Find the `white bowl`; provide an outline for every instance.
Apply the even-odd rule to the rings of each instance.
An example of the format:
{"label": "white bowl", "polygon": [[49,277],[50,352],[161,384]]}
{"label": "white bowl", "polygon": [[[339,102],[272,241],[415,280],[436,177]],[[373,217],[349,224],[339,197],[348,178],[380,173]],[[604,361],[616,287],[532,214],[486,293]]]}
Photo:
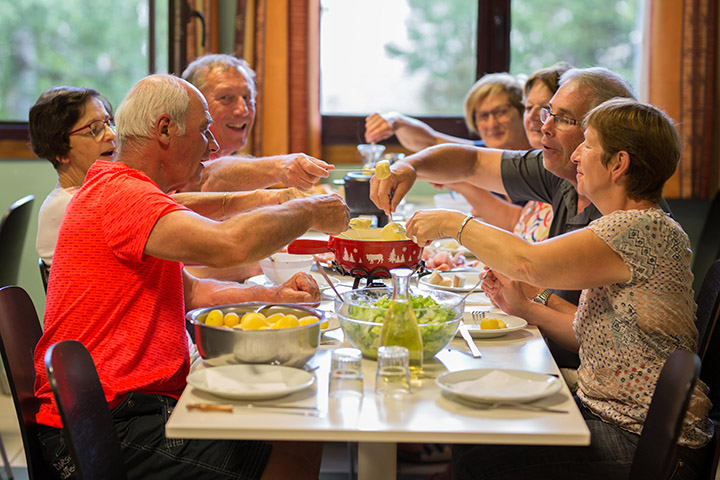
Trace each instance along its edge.
{"label": "white bowl", "polygon": [[266,277],[275,284],[280,284],[285,282],[291,278],[295,273],[300,272],[309,273],[314,260],[313,255],[300,255],[284,253],[276,253],[269,257],[264,259],[259,262],[261,269]]}
{"label": "white bowl", "polygon": [[458,210],[463,212],[470,213],[472,209],[472,207],[468,201],[459,193],[455,193],[454,197],[449,193],[434,194],[434,204],[436,208]]}

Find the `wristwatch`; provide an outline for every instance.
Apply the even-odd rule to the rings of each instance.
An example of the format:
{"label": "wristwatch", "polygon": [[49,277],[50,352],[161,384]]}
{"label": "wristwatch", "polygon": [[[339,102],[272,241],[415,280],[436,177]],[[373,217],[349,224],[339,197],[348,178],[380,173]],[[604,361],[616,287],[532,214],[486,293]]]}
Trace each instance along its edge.
{"label": "wristwatch", "polygon": [[553,294],[553,291],[549,289],[545,289],[533,298],[532,301],[542,305],[546,305],[549,297]]}

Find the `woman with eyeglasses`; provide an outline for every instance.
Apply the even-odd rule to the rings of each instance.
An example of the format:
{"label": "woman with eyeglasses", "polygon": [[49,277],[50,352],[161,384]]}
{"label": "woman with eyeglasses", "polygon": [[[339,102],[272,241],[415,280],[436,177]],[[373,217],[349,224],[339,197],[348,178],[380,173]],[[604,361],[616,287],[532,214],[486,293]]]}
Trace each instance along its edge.
{"label": "woman with eyeglasses", "polygon": [[529,146],[522,123],[523,106],[522,101],[522,85],[516,78],[506,73],[495,73],[483,76],[470,89],[466,95],[464,103],[464,118],[469,131],[480,137],[480,141],[456,137],[439,132],[419,120],[407,116],[397,112],[376,113],[366,118],[365,125],[365,140],[369,143],[376,143],[395,135],[403,147],[413,152],[442,143],[456,143],[474,145],[486,145],[492,148],[527,149]]}
{"label": "woman with eyeglasses", "polygon": [[[682,149],[680,138],[671,119],[656,107],[629,99],[616,98],[606,101],[590,111],[581,124],[585,138],[570,157],[576,172],[578,194],[586,196],[604,215],[582,228],[543,242],[529,243],[455,211],[429,210],[417,212],[407,224],[407,234],[422,247],[436,238],[456,235],[460,243],[472,251],[490,270],[482,285],[483,291],[505,312],[525,318],[542,318],[538,325],[546,335],[564,347],[579,354],[577,402],[592,437],[589,447],[454,445],[452,469],[453,479],[567,478],[602,479],[627,477],[659,373],[666,360],[676,350],[697,351],[696,307],[692,285],[690,241],[680,225],[660,208],[663,186],[677,168]],[[710,408],[706,385],[698,381],[683,422],[673,479],[699,478],[713,429],[707,415]],[[583,289],[576,312],[555,310],[553,317],[539,312],[546,308],[523,295],[520,282],[562,289]]]}
{"label": "woman with eyeglasses", "polygon": [[81,185],[90,166],[97,158],[112,159],[115,152],[115,137],[111,103],[95,89],[81,87],[61,86],[49,89],[42,93],[29,112],[29,134],[31,148],[36,155],[51,162],[58,174],[58,185],[47,197],[40,208],[38,220],[38,235],[36,241],[36,250],[46,265],[50,266],[60,226],[66,207],[73,195]]}

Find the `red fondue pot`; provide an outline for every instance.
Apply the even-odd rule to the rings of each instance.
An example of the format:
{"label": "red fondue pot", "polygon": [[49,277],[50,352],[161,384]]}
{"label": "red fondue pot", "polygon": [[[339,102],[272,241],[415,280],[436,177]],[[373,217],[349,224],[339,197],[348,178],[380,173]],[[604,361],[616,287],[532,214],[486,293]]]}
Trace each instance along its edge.
{"label": "red fondue pot", "polygon": [[357,274],[389,277],[388,270],[401,267],[415,269],[421,261],[423,249],[409,239],[392,241],[353,239],[342,236],[330,236],[329,241],[319,240],[295,240],[286,247],[289,254],[313,254],[331,252],[335,253],[335,261],[343,267],[350,275]]}

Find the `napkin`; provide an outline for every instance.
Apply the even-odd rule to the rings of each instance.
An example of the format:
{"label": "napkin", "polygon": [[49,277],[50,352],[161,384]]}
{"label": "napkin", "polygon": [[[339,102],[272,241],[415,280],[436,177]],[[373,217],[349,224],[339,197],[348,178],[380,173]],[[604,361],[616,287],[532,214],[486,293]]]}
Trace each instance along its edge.
{"label": "napkin", "polygon": [[284,390],[288,387],[283,380],[282,375],[279,371],[259,371],[242,379],[234,377],[225,372],[210,368],[205,370],[205,381],[208,388],[214,390],[223,392],[237,394],[275,392]]}
{"label": "napkin", "polygon": [[474,380],[458,382],[452,385],[451,388],[458,393],[476,396],[481,395],[486,395],[494,397],[504,397],[513,398],[521,396],[530,396],[541,395],[549,389],[553,383],[550,378],[541,381],[521,378],[498,370],[494,370],[483,377]]}

